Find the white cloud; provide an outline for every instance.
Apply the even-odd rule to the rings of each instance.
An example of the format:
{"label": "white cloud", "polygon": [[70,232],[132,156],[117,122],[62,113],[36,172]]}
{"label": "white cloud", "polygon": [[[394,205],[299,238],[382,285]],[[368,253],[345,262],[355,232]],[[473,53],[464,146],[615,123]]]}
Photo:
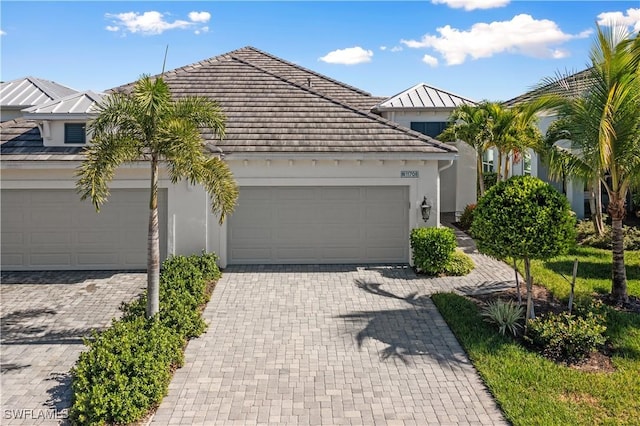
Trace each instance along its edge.
{"label": "white cloud", "polygon": [[431,67],[437,67],[438,65],[438,59],[430,55],[426,54],[425,54],[422,59],[422,61]]}
{"label": "white cloud", "polygon": [[197,36],[198,35],[202,33],[207,33],[209,31],[209,27],[208,26],[204,26],[200,28],[195,30],[194,32]]}
{"label": "white cloud", "polygon": [[[190,21],[177,19],[173,21],[166,19],[164,14],[157,11],[149,11],[141,13],[130,12],[115,14],[105,14],[106,18],[110,19],[113,25],[108,25],[106,29],[113,32],[122,31],[133,33],[139,33],[145,35],[158,35],[168,30],[177,29],[189,29],[199,24],[208,22],[212,15],[208,12],[190,12],[188,16]],[[202,32],[206,32],[210,29],[205,26],[196,30],[196,35]]]}
{"label": "white cloud", "polygon": [[386,51],[387,50],[387,46],[381,46],[378,48],[382,51]]}
{"label": "white cloud", "polygon": [[194,11],[189,13],[188,17],[192,22],[205,23],[209,21],[211,17],[210,13],[205,11],[199,12]]}
{"label": "white cloud", "polygon": [[590,30],[575,35],[564,33],[555,22],[548,20],[537,20],[526,14],[520,14],[508,21],[500,21],[488,23],[476,23],[468,30],[460,30],[447,25],[437,29],[438,35],[425,34],[421,40],[400,40],[405,46],[412,48],[431,48],[440,53],[449,65],[456,65],[464,63],[468,56],[474,59],[490,57],[498,53],[507,52],[542,58],[553,58],[566,57],[569,52],[553,47],[576,38],[583,38],[591,34]]}
{"label": "white cloud", "polygon": [[510,0],[430,0],[434,4],[445,4],[452,8],[463,8],[468,11],[479,9],[488,9],[501,7],[505,6],[510,3]]}
{"label": "white cloud", "polygon": [[400,46],[393,46],[395,47],[391,48],[391,52],[399,52],[403,50],[404,49]]}
{"label": "white cloud", "polygon": [[605,12],[601,13],[597,16],[599,25],[604,26],[616,26],[631,27],[634,33],[640,31],[640,8],[635,9],[631,8],[626,11],[626,15],[619,11],[615,12]]}
{"label": "white cloud", "polygon": [[335,50],[318,59],[324,62],[334,64],[338,64],[351,65],[370,62],[374,52],[370,50],[366,50],[358,46]]}
{"label": "white cloud", "polygon": [[7,34],[5,31],[1,30],[0,31],[0,36],[3,36]]}

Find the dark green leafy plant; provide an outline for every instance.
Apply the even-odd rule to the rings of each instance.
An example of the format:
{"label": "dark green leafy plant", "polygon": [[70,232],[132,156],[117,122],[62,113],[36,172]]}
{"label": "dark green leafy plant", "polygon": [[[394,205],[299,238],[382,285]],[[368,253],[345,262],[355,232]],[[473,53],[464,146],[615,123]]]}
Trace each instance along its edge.
{"label": "dark green leafy plant", "polygon": [[410,238],[411,246],[413,254],[413,261],[417,268],[427,274],[432,275],[436,275],[443,272],[449,260],[457,245],[455,234],[452,229],[448,228],[417,228],[412,230]]}
{"label": "dark green leafy plant", "polygon": [[532,344],[541,349],[543,354],[551,359],[572,362],[577,362],[583,359],[605,343],[606,339],[604,334],[606,330],[605,319],[602,315],[591,311],[583,315],[572,315],[568,313],[550,314],[528,321],[528,329],[525,338]]}
{"label": "dark green leafy plant", "polygon": [[513,336],[517,336],[518,332],[523,328],[521,322],[524,315],[524,308],[515,303],[510,301],[506,302],[500,299],[491,302],[486,306],[484,307],[481,314],[485,319],[485,321],[492,323],[498,326],[500,334],[505,335],[506,331],[509,331]]}
{"label": "dark green leafy plant", "polygon": [[459,223],[460,228],[464,230],[470,230],[473,220],[473,214],[477,204],[468,204],[465,208],[460,218]]}
{"label": "dark green leafy plant", "polygon": [[166,393],[171,376],[171,369],[182,365],[184,340],[170,329],[154,319],[146,320],[142,315],[130,321],[114,321],[110,328],[99,334],[94,334],[93,339],[84,341],[90,350],[82,353],[72,371],[74,400],[70,415],[76,423],[86,425],[101,425],[105,423],[127,424],[137,420],[144,416],[150,407],[160,402]]}

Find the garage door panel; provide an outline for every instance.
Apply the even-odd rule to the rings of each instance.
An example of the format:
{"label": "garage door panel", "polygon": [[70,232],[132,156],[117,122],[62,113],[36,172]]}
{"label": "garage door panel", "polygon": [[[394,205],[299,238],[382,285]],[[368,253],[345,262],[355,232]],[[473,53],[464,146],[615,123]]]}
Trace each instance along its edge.
{"label": "garage door panel", "polygon": [[70,267],[72,263],[71,259],[71,255],[62,253],[54,253],[50,252],[40,253],[36,252],[29,255],[30,265],[37,267],[52,267],[57,266]]}
{"label": "garage door panel", "polygon": [[72,239],[71,234],[64,232],[48,232],[44,232],[34,233],[30,235],[30,243],[38,245],[45,244],[70,244]]}
{"label": "garage door panel", "polygon": [[[1,246],[2,252],[2,268],[8,270],[53,269],[131,269],[146,268],[148,205],[148,190],[132,189],[116,189],[111,191],[111,195],[98,214],[90,202],[81,200],[75,190],[0,190],[2,213]],[[161,233],[161,259],[166,258],[166,237],[167,197],[166,190],[159,190],[159,210]]]}
{"label": "garage door panel", "polygon": [[321,196],[321,199],[328,200],[353,201],[354,200],[358,201],[361,197],[361,189],[357,187],[335,187],[331,188],[322,188],[320,192]]}
{"label": "garage door panel", "polygon": [[354,263],[407,262],[409,253],[408,244],[408,187],[273,187],[261,189],[241,187],[238,206],[228,221],[228,241],[229,263]]}

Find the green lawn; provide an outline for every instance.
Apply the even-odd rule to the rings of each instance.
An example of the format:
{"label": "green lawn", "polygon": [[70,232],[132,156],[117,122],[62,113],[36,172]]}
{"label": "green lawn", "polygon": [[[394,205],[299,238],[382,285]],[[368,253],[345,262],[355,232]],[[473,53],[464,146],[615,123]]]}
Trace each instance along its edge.
{"label": "green lawn", "polygon": [[[604,294],[611,292],[611,269],[612,255],[610,250],[587,247],[577,247],[568,255],[555,258],[549,261],[532,261],[532,275],[536,284],[542,285],[549,289],[556,297],[563,300],[568,299],[570,287],[568,282],[560,274],[570,280],[572,275],[574,259],[578,259],[579,263],[575,289],[577,295],[590,295],[594,292]],[[640,296],[640,251],[625,251],[625,260],[628,282],[628,291],[630,295]],[[518,268],[524,273],[523,267]]]}
{"label": "green lawn", "polygon": [[[588,424],[637,425],[640,417],[640,315],[618,312],[608,308],[607,335],[615,350],[612,360],[616,369],[615,373],[591,373],[560,366],[530,351],[511,339],[498,335],[494,328],[483,321],[474,302],[454,294],[438,294],[433,296],[433,300],[497,400],[509,421],[516,425],[583,425]],[[576,291],[583,296],[596,292],[605,293],[610,290],[610,251],[579,247],[570,255],[547,262],[534,262],[533,273],[536,282],[547,287],[559,298],[568,298],[569,284],[558,274],[561,273],[570,278],[574,260],[577,255],[580,262]],[[640,295],[640,252],[628,252],[626,257],[629,282],[629,294]]]}

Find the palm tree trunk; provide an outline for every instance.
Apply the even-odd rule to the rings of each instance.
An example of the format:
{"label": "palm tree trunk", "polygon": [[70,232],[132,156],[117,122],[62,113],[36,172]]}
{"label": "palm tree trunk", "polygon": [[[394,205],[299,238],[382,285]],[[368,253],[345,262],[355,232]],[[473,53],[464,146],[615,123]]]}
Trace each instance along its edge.
{"label": "palm tree trunk", "polygon": [[509,176],[509,170],[510,170],[509,166],[510,160],[509,155],[506,155],[505,157],[504,170],[503,177],[504,175],[504,180],[507,180]]}
{"label": "palm tree trunk", "polygon": [[624,198],[618,193],[610,193],[610,198],[608,210],[612,220],[612,254],[613,258],[612,269],[612,287],[611,294],[615,302],[619,304],[628,302],[627,285],[626,272],[624,260],[624,238],[622,224],[625,212],[624,207]]}
{"label": "palm tree trunk", "polygon": [[480,196],[481,197],[484,195],[485,191],[484,179],[483,170],[483,164],[482,159],[483,155],[481,151],[477,151],[476,153],[477,159],[477,174]]}
{"label": "palm tree trunk", "polygon": [[600,180],[596,179],[594,183],[595,212],[595,217],[594,222],[596,234],[599,236],[603,236],[605,230],[604,225],[602,211],[602,186]]}
{"label": "palm tree trunk", "polygon": [[150,206],[150,211],[148,233],[148,251],[147,272],[148,276],[147,291],[147,298],[146,317],[150,318],[159,313],[159,284],[160,262],[159,239],[158,202],[158,159],[157,154],[153,154],[151,161],[151,183]]}
{"label": "palm tree trunk", "polygon": [[500,182],[501,180],[502,157],[502,152],[498,150],[497,161],[496,179],[496,183]]}

